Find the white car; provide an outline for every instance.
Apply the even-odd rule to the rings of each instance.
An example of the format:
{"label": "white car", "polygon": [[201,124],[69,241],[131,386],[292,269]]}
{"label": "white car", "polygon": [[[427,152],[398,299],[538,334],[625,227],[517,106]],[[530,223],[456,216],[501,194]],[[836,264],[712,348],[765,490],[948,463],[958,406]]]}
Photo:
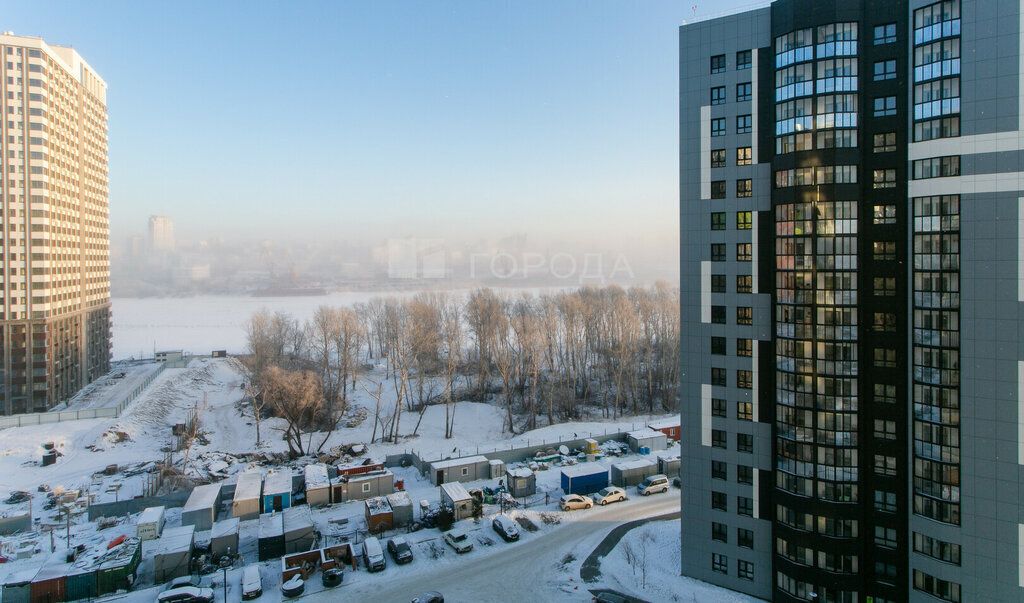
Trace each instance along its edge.
{"label": "white car", "polygon": [[259,598],[262,594],[262,582],[259,565],[249,565],[244,568],[242,579],[242,591],[241,596],[243,600],[249,600]]}
{"label": "white car", "polygon": [[662,474],[657,474],[644,479],[637,487],[638,493],[645,496],[655,493],[666,492],[669,490],[669,481],[666,475]]}
{"label": "white car", "polygon": [[603,506],[610,503],[619,502],[626,500],[626,493],[622,488],[611,486],[609,486],[598,492],[594,497],[596,503]]}
{"label": "white car", "polygon": [[213,589],[205,587],[183,586],[176,588],[167,590],[161,593],[156,599],[157,603],[213,603],[214,599]]}
{"label": "white car", "polygon": [[445,533],[444,538],[445,542],[455,549],[458,554],[469,552],[473,549],[473,544],[470,540],[467,533],[460,529],[455,529]]}
{"label": "white car", "polygon": [[561,497],[559,503],[559,507],[564,511],[579,509],[589,509],[593,507],[593,501],[590,497],[577,494],[569,494]]}

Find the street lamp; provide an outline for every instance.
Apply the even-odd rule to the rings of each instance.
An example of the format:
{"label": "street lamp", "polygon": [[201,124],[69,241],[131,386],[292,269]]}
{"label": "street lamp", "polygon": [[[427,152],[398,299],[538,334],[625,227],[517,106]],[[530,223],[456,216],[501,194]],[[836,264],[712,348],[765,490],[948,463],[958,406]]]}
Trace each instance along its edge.
{"label": "street lamp", "polygon": [[227,582],[226,573],[228,568],[231,564],[231,551],[230,547],[227,547],[226,555],[222,556],[220,560],[220,564],[222,568],[223,574],[223,583],[224,601],[227,602]]}

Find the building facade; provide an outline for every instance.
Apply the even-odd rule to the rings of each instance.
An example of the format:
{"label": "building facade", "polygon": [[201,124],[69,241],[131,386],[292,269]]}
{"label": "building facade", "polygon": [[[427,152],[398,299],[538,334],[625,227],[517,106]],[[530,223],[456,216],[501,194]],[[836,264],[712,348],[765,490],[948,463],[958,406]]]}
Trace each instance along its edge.
{"label": "building facade", "polygon": [[152,251],[174,251],[175,247],[175,242],[173,220],[170,216],[164,216],[154,215],[149,217],[149,231],[150,247]]}
{"label": "building facade", "polygon": [[7,414],[45,410],[70,397],[84,385],[110,370],[110,327],[106,83],[71,47],[52,46],[37,38],[23,37],[6,32],[0,36],[3,78],[0,82],[0,106],[3,114],[0,164],[3,172],[0,223],[3,233],[0,243],[0,336],[3,342],[0,361],[0,412]]}
{"label": "building facade", "polygon": [[682,368],[684,466],[682,573],[754,595],[784,601],[1020,600],[1024,595],[1024,508],[1018,503],[1024,480],[1024,332],[1024,122],[1024,12],[1020,0],[854,1],[779,0],[761,9],[685,25],[680,30],[680,99],[682,346],[687,351]]}

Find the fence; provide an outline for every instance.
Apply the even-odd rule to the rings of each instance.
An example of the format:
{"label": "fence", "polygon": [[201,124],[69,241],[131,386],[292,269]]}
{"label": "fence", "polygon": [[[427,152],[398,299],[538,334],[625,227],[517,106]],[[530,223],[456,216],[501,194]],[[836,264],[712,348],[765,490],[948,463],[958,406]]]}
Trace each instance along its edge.
{"label": "fence", "polygon": [[88,509],[89,520],[94,521],[100,516],[117,517],[138,513],[148,507],[163,506],[170,508],[175,507],[183,507],[191,494],[191,490],[183,490],[169,493],[164,495],[149,497],[141,497],[105,503],[95,503],[90,505]]}
{"label": "fence", "polygon": [[0,417],[0,429],[15,427],[56,423],[67,421],[101,418],[116,418],[120,416],[126,406],[138,397],[166,367],[166,364],[162,364],[131,392],[124,397],[117,405],[100,408],[55,412],[29,413]]}
{"label": "fence", "polygon": [[[431,463],[443,460],[455,459],[483,454],[488,460],[500,460],[505,463],[524,461],[534,457],[538,451],[544,451],[564,445],[570,449],[581,448],[588,439],[595,439],[599,444],[612,440],[625,441],[629,431],[606,432],[593,432],[582,434],[575,434],[573,438],[554,441],[538,441],[535,445],[527,438],[525,446],[516,446],[485,448],[475,447],[471,449],[455,448],[453,454],[427,460],[414,450],[398,454],[388,455],[385,459],[385,465],[391,467],[412,465],[423,475]],[[644,426],[633,425],[631,431]]]}

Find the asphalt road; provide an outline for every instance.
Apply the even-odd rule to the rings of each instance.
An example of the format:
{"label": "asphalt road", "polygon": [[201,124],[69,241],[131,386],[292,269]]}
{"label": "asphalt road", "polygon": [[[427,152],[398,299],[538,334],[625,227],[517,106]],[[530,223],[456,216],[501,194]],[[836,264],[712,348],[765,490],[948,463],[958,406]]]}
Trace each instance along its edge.
{"label": "asphalt road", "polygon": [[579,593],[578,600],[589,600],[591,596],[577,573],[574,578],[580,589],[575,591],[569,576],[557,570],[569,555],[578,560],[590,554],[611,531],[625,522],[679,512],[680,498],[676,490],[662,495],[658,495],[630,504],[616,504],[587,510],[573,511],[580,516],[545,533],[530,534],[518,543],[508,544],[498,542],[486,553],[476,550],[450,563],[439,564],[437,571],[412,572],[402,577],[391,576],[387,581],[367,580],[350,586],[339,593],[329,591],[301,598],[302,603],[336,600],[340,594],[346,599],[391,602],[408,601],[417,594],[432,590],[441,592],[449,603],[521,600],[549,600],[558,592]]}

